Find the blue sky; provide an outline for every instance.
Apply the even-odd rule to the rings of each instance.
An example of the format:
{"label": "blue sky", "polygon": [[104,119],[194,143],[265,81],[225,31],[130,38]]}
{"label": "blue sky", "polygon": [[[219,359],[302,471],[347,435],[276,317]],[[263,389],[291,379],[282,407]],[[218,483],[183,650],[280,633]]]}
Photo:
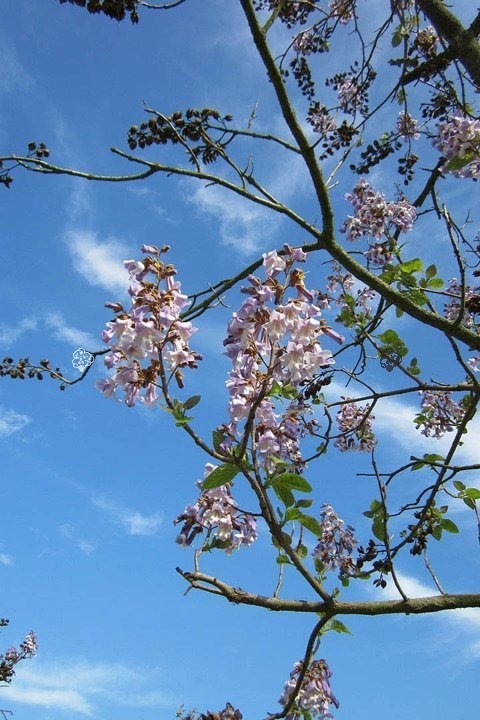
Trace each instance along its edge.
{"label": "blue sky", "polygon": [[[173,425],[168,414],[106,401],[92,385],[103,373],[100,362],[84,382],[62,393],[53,382],[14,382],[5,378],[0,384],[0,450],[4,492],[0,536],[1,615],[12,619],[1,639],[3,649],[34,628],[41,643],[38,656],[18,669],[16,680],[0,695],[0,706],[14,711],[15,718],[168,720],[179,707],[218,710],[229,700],[252,720],[273,712],[293,663],[300,658],[315,619],[269,613],[193,592],[184,597],[185,586],[174,567],[190,568],[191,555],[177,546],[172,521],[196,495],[195,481],[202,476],[205,459]],[[49,0],[17,0],[4,8],[0,39],[0,143],[4,152],[22,153],[30,140],[47,142],[54,162],[100,172],[131,172],[122,160],[110,157],[109,146],[124,147],[129,126],[142,120],[142,102],[168,113],[178,108],[213,106],[245,123],[257,102],[258,129],[277,131],[281,121],[236,3],[213,0],[187,3],[163,15],[146,15],[137,27],[87,15],[84,11]],[[286,222],[217,189],[158,176],[145,183],[112,185],[18,173],[10,190],[2,192],[2,317],[0,321],[0,355],[47,357],[73,379],[72,354],[78,347],[101,348],[100,333],[110,316],[103,303],[123,297],[128,280],[121,260],[135,256],[143,242],[168,243],[186,292],[203,289],[272,247],[302,242],[303,236]],[[341,703],[337,720],[416,717],[468,717],[477,701],[475,686],[480,658],[480,611],[469,610],[436,617],[356,619],[348,623],[354,637],[326,637],[323,653],[333,670],[332,686]],[[227,305],[202,318],[194,345],[206,357],[201,369],[187,377],[188,393],[203,395],[195,417],[202,432],[226,419],[226,394],[222,379],[229,368],[218,347],[237,295],[232,293]],[[311,470],[318,500],[332,503],[345,521],[354,524],[376,493],[357,473],[367,468],[365,458],[336,453]],[[274,557],[264,532],[255,547],[228,558],[208,556],[203,568],[249,590],[271,595],[276,583]],[[392,466],[413,454],[440,449],[413,429],[414,404],[391,399],[376,414],[376,428]],[[449,591],[475,591],[479,572],[478,550],[473,532],[446,538],[442,552],[431,549]],[[282,152],[258,154],[261,180],[312,220],[315,213],[302,169]],[[405,559],[398,569],[409,594],[428,595],[433,587],[420,565]],[[417,354],[437,372],[449,364],[425,337]],[[432,247],[427,221],[416,237],[417,248],[442,264],[443,246]],[[453,179],[444,192],[461,209],[473,199],[473,184],[462,197]],[[460,451],[465,462],[475,459],[477,425]],[[348,178],[341,178],[335,197],[341,223]],[[304,596],[306,591],[293,577],[285,578],[286,596]],[[378,591],[367,584],[349,592],[351,597],[373,598]],[[456,522],[471,531],[471,517],[456,508]],[[312,268],[312,279],[320,283],[322,269]]]}

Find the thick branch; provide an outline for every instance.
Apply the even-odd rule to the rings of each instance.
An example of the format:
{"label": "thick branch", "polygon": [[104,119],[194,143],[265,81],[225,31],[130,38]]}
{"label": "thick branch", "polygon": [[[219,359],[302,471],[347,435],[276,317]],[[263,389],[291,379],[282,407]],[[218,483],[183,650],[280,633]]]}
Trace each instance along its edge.
{"label": "thick branch", "polygon": [[192,587],[209,592],[213,588],[230,602],[237,604],[251,605],[275,611],[310,613],[323,613],[327,612],[331,615],[366,615],[371,616],[393,614],[429,614],[449,610],[480,607],[480,594],[446,594],[401,600],[355,601],[343,602],[339,601],[327,604],[321,601],[291,600],[264,596],[250,593],[242,589],[233,587],[215,577],[198,572],[186,572],[177,567],[177,571]]}
{"label": "thick branch", "polygon": [[450,52],[457,57],[468,73],[473,82],[480,87],[480,46],[475,35],[478,31],[478,16],[469,28],[465,29],[459,20],[447,7],[442,0],[417,0],[417,4],[435,28],[438,34],[448,42]]}

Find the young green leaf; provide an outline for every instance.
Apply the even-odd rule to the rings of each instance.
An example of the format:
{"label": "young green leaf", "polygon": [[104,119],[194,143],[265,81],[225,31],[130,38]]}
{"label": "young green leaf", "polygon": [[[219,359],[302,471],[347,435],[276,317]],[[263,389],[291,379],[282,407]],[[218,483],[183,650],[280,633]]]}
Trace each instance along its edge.
{"label": "young green leaf", "polygon": [[230,483],[237,474],[238,474],[239,470],[235,465],[229,464],[224,464],[214,469],[202,483],[201,486],[202,490],[210,490],[224,485]]}

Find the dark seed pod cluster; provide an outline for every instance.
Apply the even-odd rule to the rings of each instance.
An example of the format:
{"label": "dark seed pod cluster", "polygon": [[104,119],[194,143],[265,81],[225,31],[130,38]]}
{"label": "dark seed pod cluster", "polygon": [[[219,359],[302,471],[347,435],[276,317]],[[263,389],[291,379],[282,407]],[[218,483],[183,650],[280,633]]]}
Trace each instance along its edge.
{"label": "dark seed pod cluster", "polygon": [[60,4],[68,3],[82,7],[92,14],[103,14],[108,17],[116,20],[121,21],[129,14],[132,23],[138,23],[139,17],[137,12],[138,4],[138,0],[59,0]]}
{"label": "dark seed pod cluster", "polygon": [[127,141],[131,150],[139,148],[143,149],[154,144],[188,144],[191,162],[194,158],[200,158],[203,163],[208,164],[214,162],[223,151],[225,145],[220,141],[216,141],[210,137],[209,133],[212,129],[211,120],[218,122],[220,132],[227,131],[226,124],[232,119],[230,115],[222,116],[216,109],[206,108],[199,110],[191,107],[186,112],[176,111],[169,116],[164,116],[159,113],[154,113],[148,121],[142,123],[138,126],[134,125],[130,128]]}

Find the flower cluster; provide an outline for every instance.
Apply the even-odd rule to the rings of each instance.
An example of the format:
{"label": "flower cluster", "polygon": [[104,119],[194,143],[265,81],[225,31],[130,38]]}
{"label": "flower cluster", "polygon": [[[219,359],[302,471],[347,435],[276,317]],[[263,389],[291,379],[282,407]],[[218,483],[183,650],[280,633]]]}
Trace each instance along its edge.
{"label": "flower cluster", "polygon": [[445,160],[441,168],[444,172],[448,171],[457,177],[479,179],[480,175],[480,120],[473,120],[469,118],[460,116],[454,116],[449,118],[447,122],[438,125],[438,135],[433,141],[433,145],[441,152]]}
{"label": "flower cluster", "polygon": [[[290,397],[295,397],[297,388],[314,377],[317,372],[333,363],[332,351],[323,349],[320,344],[320,336],[325,335],[340,343],[344,338],[319,319],[321,310],[313,301],[318,294],[305,288],[303,272],[294,266],[294,262],[303,262],[306,256],[302,251],[285,246],[285,260],[274,251],[263,256],[265,282],[254,276],[249,277],[250,286],[241,290],[248,296],[229,324],[224,346],[233,366],[226,383],[230,395],[229,408],[230,422],[219,429],[225,437],[225,448],[242,438],[246,428],[252,440],[252,449],[260,465],[271,471],[273,467],[270,457],[275,456],[299,463],[298,436],[312,430],[316,420],[306,421],[304,417],[311,412],[311,407],[300,398],[292,403],[279,415],[275,413],[274,395],[288,387],[292,392]],[[293,297],[287,297],[286,292],[291,289],[296,293]],[[285,276],[283,285],[278,278],[281,272]]]}
{"label": "flower cluster", "polygon": [[352,78],[347,78],[338,83],[336,90],[340,106],[345,113],[353,113],[358,109],[362,107],[364,100],[363,95],[356,80]]}
{"label": "flower cluster", "polygon": [[[333,717],[330,712],[330,706],[339,707],[339,703],[332,693],[330,685],[331,672],[325,660],[321,659],[312,662],[306,672],[294,703],[286,715],[286,720],[298,720],[301,716],[320,719]],[[296,686],[299,674],[302,670],[303,662],[297,662],[290,674],[290,678],[285,684],[283,693],[279,700],[280,705],[286,706]]]}
{"label": "flower cluster", "polygon": [[243,716],[239,709],[234,708],[230,702],[227,702],[225,708],[221,710],[217,713],[212,713],[208,712],[199,716],[198,720],[242,720]]}
{"label": "flower cluster", "polygon": [[150,407],[159,399],[156,392],[158,377],[168,382],[167,374],[175,378],[179,386],[183,386],[182,368],[188,367],[195,368],[201,356],[188,347],[189,339],[196,330],[190,322],[183,322],[179,314],[189,303],[187,296],[181,293],[180,283],[173,280],[177,270],[171,265],[163,263],[159,257],[169,249],[167,245],[158,250],[155,246],[144,245],[141,251],[146,255],[141,261],[127,260],[124,264],[130,275],[130,286],[128,291],[131,297],[131,306],[127,311],[119,302],[110,302],[105,305],[116,313],[116,319],[107,323],[107,328],[102,334],[103,341],[110,346],[111,352],[104,358],[107,369],[115,368],[114,376],[96,382],[97,387],[107,397],[115,396],[116,389],[120,388],[125,394],[125,402],[130,408],[139,400]]}
{"label": "flower cluster", "polygon": [[387,202],[383,193],[378,192],[372,188],[366,180],[361,179],[351,193],[347,193],[345,197],[354,207],[356,216],[348,216],[341,228],[341,232],[346,232],[348,239],[355,240],[364,235],[369,235],[379,239],[387,230],[391,223],[404,233],[411,229],[416,218],[415,208],[404,198],[398,202]]}
{"label": "flower cluster", "polygon": [[296,53],[306,56],[312,54],[315,50],[315,37],[311,31],[303,31],[297,35],[293,41],[292,46]]}
{"label": "flower cluster", "polygon": [[[227,484],[217,488],[202,491],[198,500],[194,505],[187,505],[183,513],[176,518],[174,524],[184,523],[177,538],[177,542],[184,547],[189,546],[197,535],[206,531],[206,541],[210,541],[212,547],[217,547],[225,550],[228,555],[235,549],[252,544],[257,539],[256,522],[252,515],[239,510],[231,494],[231,484]],[[209,476],[216,466],[211,464],[206,464],[204,479]],[[197,484],[201,486],[201,480]]]}
{"label": "flower cluster", "polygon": [[308,111],[307,121],[312,125],[314,132],[324,136],[331,132],[335,129],[335,121],[331,116],[327,108],[322,104],[317,101],[311,105]]}
{"label": "flower cluster", "polygon": [[[354,325],[354,317],[352,311],[352,297],[354,301],[354,306],[353,311],[356,315],[357,319],[362,315],[364,319],[371,315],[372,310],[370,303],[376,298],[376,292],[365,286],[362,286],[356,289],[355,296],[353,292],[356,283],[354,277],[348,272],[344,273],[337,262],[333,261],[332,265],[333,269],[332,273],[328,277],[328,282],[326,286],[326,293],[321,293],[321,302],[319,303],[323,309],[330,309],[331,304],[340,307],[340,315],[336,318],[348,326]],[[341,316],[346,312],[347,318]]]}
{"label": "flower cluster", "polygon": [[475,372],[479,372],[480,368],[480,355],[476,355],[469,359],[467,363],[470,368]]}
{"label": "flower cluster", "polygon": [[329,4],[330,12],[331,16],[336,19],[342,24],[346,24],[354,18],[356,0],[331,0]]}
{"label": "flower cluster", "polygon": [[474,320],[468,309],[468,301],[472,299],[476,293],[475,289],[468,285],[462,286],[462,283],[456,278],[452,278],[449,282],[448,286],[445,290],[446,295],[452,298],[444,305],[444,314],[447,319],[453,322],[458,320],[459,316],[462,311],[462,296],[463,298],[463,312],[462,323],[468,327],[472,327]]}
{"label": "flower cluster", "polygon": [[423,425],[421,432],[428,437],[440,438],[447,432],[452,432],[458,425],[465,413],[465,408],[460,404],[454,401],[450,392],[438,390],[432,391],[430,390],[420,391],[421,399],[421,413],[416,416],[415,421],[417,429]]}
{"label": "flower cluster", "polygon": [[[0,655],[0,683],[10,683],[15,673],[15,666],[22,660],[31,658],[36,654],[37,648],[37,640],[35,632],[29,632],[26,636],[23,642],[20,644],[19,649],[12,647],[7,650],[4,655]],[[4,624],[8,621],[4,621]]]}
{"label": "flower cluster", "polygon": [[439,38],[433,26],[428,26],[418,31],[415,42],[418,49],[425,57],[430,58],[434,56],[437,50],[438,42]]}
{"label": "flower cluster", "polygon": [[368,261],[378,267],[382,267],[387,263],[391,262],[392,254],[389,243],[373,243],[369,248],[364,254]]}
{"label": "flower cluster", "polygon": [[357,541],[354,534],[354,528],[348,524],[345,528],[344,523],[336,514],[330,505],[324,504],[321,519],[322,534],[312,553],[314,560],[321,565],[321,570],[339,570],[339,577],[350,577],[356,574],[356,565],[351,556]]}
{"label": "flower cluster", "polygon": [[370,412],[370,403],[363,406],[359,406],[350,398],[346,398],[344,403],[338,412],[336,418],[337,424],[340,434],[335,443],[336,447],[343,451],[357,450],[365,452],[372,451],[377,443],[372,428],[372,419],[374,419]]}
{"label": "flower cluster", "polygon": [[401,111],[397,120],[396,129],[400,136],[406,139],[410,139],[416,140],[420,138],[419,128],[418,123],[408,112]]}

